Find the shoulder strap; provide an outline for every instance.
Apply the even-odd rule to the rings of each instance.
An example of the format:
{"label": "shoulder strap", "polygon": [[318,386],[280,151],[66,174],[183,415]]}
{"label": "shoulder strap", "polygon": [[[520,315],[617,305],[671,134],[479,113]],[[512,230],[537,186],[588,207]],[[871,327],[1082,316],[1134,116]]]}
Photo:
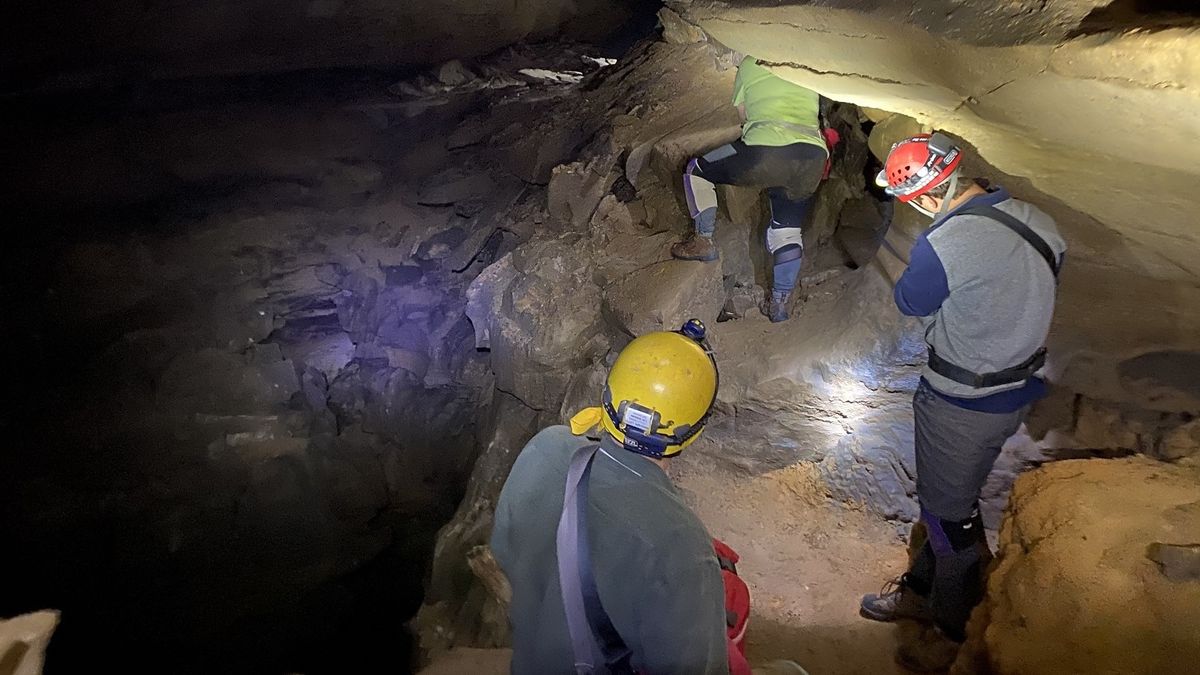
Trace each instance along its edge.
{"label": "shoulder strap", "polygon": [[974,215],[989,218],[1007,227],[1020,236],[1037,251],[1049,266],[1055,278],[1059,275],[1059,263],[1051,248],[1045,240],[1024,223],[1008,213],[989,205],[978,205],[961,210],[955,215]]}
{"label": "shoulder strap", "polygon": [[[556,536],[559,579],[574,657],[575,672],[581,675],[604,672],[616,675],[632,675],[631,652],[620,637],[601,603],[593,574],[588,543],[587,513],[590,469],[600,446],[589,446],[576,450],[568,470],[562,510]],[[602,661],[603,666],[597,669],[596,661]]]}

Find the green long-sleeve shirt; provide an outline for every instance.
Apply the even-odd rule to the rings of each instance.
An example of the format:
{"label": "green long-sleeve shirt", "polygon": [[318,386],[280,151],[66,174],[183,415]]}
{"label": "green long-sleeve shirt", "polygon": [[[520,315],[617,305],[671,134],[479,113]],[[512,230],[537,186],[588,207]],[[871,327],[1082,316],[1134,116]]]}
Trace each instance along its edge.
{"label": "green long-sleeve shirt", "polygon": [[[671,673],[715,675],[728,673],[723,584],[709,535],[660,467],[652,461],[609,444],[596,458],[591,473],[588,525],[593,572],[603,607],[633,653],[633,665],[641,672],[657,675]],[[553,426],[539,433],[522,450],[502,491],[497,507],[491,542],[493,553],[512,585],[513,674],[575,673],[558,577],[556,539],[568,466],[575,450],[594,441],[572,435],[566,426]]]}

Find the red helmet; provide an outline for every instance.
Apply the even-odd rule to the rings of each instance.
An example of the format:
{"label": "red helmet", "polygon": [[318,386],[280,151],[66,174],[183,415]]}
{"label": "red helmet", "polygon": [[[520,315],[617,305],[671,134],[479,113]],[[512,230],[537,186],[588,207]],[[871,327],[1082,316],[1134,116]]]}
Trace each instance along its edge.
{"label": "red helmet", "polygon": [[884,169],[877,175],[876,182],[888,193],[907,203],[947,180],[957,169],[961,161],[961,150],[949,137],[941,133],[917,135],[894,144],[885,160]]}

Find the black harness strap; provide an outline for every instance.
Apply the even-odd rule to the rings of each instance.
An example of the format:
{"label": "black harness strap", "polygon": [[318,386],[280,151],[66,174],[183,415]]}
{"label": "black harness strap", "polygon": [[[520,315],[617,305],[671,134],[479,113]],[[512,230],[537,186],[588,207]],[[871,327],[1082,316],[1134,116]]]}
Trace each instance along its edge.
{"label": "black harness strap", "polygon": [[937,355],[934,349],[930,346],[928,364],[934,372],[956,382],[978,388],[986,388],[1015,383],[1028,379],[1044,366],[1047,352],[1046,348],[1041,348],[1031,357],[1021,364],[1000,371],[982,374],[973,372],[949,362]]}
{"label": "black harness strap", "polygon": [[[590,471],[599,447],[590,445],[575,452],[568,472],[563,511],[560,520],[557,541],[560,580],[575,659],[576,672],[582,675],[594,673],[607,673],[611,675],[634,675],[631,651],[620,636],[602,605],[592,570],[588,540],[587,518]],[[604,663],[597,668],[591,656],[593,645],[598,648]]]}
{"label": "black harness strap", "polygon": [[[956,365],[942,358],[930,346],[928,364],[934,372],[953,381],[977,388],[986,388],[1020,382],[1029,378],[1044,366],[1047,352],[1044,347],[1039,349],[1026,361],[1010,368],[990,373],[976,373]],[[1045,240],[1024,223],[1008,213],[989,205],[979,205],[960,210],[955,215],[973,215],[988,218],[1005,226],[1020,236],[1041,255],[1057,280],[1060,269],[1058,261],[1051,248]]]}
{"label": "black harness strap", "polygon": [[1015,217],[1001,210],[989,205],[977,205],[959,211],[954,215],[975,215],[991,219],[1007,227],[1020,236],[1037,251],[1049,266],[1056,280],[1060,270],[1059,263],[1051,248],[1042,237],[1035,232],[1027,225]]}

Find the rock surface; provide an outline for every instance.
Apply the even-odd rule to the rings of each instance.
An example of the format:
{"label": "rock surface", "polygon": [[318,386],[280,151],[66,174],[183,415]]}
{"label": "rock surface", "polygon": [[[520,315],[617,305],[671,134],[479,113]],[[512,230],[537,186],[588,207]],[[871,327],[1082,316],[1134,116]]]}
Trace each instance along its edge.
{"label": "rock surface", "polygon": [[[122,226],[81,227],[52,247],[38,235],[12,241],[24,254],[5,287],[7,343],[24,355],[17,366],[30,394],[0,413],[0,427],[18,437],[0,461],[0,483],[10,560],[24,583],[4,596],[0,612],[26,611],[58,597],[73,629],[58,636],[61,669],[76,670],[108,643],[137,641],[130,669],[163,672],[338,672],[348,651],[363,668],[394,670],[412,651],[404,624],[419,608],[424,572],[435,555],[435,531],[452,517],[463,494],[494,498],[500,483],[468,485],[479,448],[500,444],[514,452],[534,430],[537,411],[495,389],[497,381],[538,405],[558,412],[572,373],[608,350],[605,342],[590,343],[601,292],[575,258],[581,235],[511,254],[536,222],[546,222],[544,190],[530,201],[526,185],[499,168],[499,160],[521,150],[482,140],[449,154],[443,147],[459,113],[486,98],[499,119],[531,115],[572,93],[569,87],[521,83],[513,100],[483,84],[539,55],[527,47],[471,64],[445,64],[411,102],[431,105],[426,113],[375,106],[390,81],[366,76],[355,95],[327,92],[323,74],[295,75],[297,106],[225,98],[221,81],[201,106],[155,104],[162,92],[148,85],[145,102],[112,101],[137,111],[108,124],[68,120],[37,132],[92,145],[96,155],[72,160],[71,169],[87,175],[123,142],[135,145],[140,170],[178,181],[165,193],[139,196],[120,191],[84,210],[68,198],[49,210],[12,209],[30,232],[61,232],[62,223],[122,222]],[[517,261],[497,302],[519,311],[496,332],[495,349],[525,355],[493,373],[472,336],[471,283],[496,260]],[[460,559],[484,540],[491,510],[463,529],[462,547],[444,543],[436,554]],[[579,308],[555,335],[540,329],[541,317],[572,306]],[[508,466],[500,455],[477,464],[502,481]],[[464,587],[453,583],[430,588],[431,599]]]}
{"label": "rock surface", "polygon": [[1171,555],[1175,563],[1164,562],[1166,549],[1190,549],[1200,543],[1200,468],[1168,465],[1142,457],[1114,460],[1081,460],[1058,462],[1019,477],[1000,536],[999,557],[988,582],[986,602],[973,618],[972,637],[954,672],[977,672],[981,663],[998,675],[1022,673],[1060,673],[1103,672],[1180,674],[1193,672],[1200,653],[1200,585],[1192,578],[1180,578],[1168,570],[1182,571],[1189,554]]}
{"label": "rock surface", "polygon": [[[902,114],[878,122],[871,147],[879,155],[892,142],[920,128],[940,128],[965,140],[987,163],[968,164],[968,172],[987,176],[1052,214],[1069,242],[1071,264],[1064,273],[1051,347],[1057,381],[1098,398],[1177,407],[1177,396],[1161,386],[1136,386],[1113,367],[1144,352],[1133,345],[1165,351],[1176,372],[1184,372],[1200,350],[1200,318],[1190,309],[1200,303],[1200,242],[1194,224],[1196,167],[1187,149],[1200,145],[1200,129],[1190,112],[1197,105],[1200,77],[1194,56],[1200,45],[1195,15],[1141,4],[1067,0],[1033,3],[939,0],[880,3],[836,0],[819,3],[741,3],[667,2],[686,21],[699,25],[716,41],[774,64],[777,73],[834,99]],[[1137,177],[1113,187],[1110,177],[1135,165]],[[1127,115],[1132,108],[1153,111],[1152,117]],[[1148,139],[1144,127],[1169,130]]]}
{"label": "rock surface", "polygon": [[[15,23],[1,53],[15,72],[58,75],[66,82],[87,75],[98,79],[132,69],[131,60],[143,74],[162,77],[198,76],[357,66],[432,65],[447,59],[479,56],[515,42],[548,38],[562,34],[578,39],[601,39],[628,19],[635,5],[617,0],[539,0],[517,4],[494,0],[434,0],[418,3],[382,3],[371,0],[317,0],[285,5],[264,0],[230,4],[198,4],[158,0],[140,5],[123,5],[99,16],[80,10],[53,13],[30,12],[10,17]],[[35,56],[41,52],[30,47],[48,43],[63,45],[59,58],[53,64]],[[465,76],[459,69],[442,69],[446,78],[457,84]],[[88,51],[72,46],[88,44]]]}

